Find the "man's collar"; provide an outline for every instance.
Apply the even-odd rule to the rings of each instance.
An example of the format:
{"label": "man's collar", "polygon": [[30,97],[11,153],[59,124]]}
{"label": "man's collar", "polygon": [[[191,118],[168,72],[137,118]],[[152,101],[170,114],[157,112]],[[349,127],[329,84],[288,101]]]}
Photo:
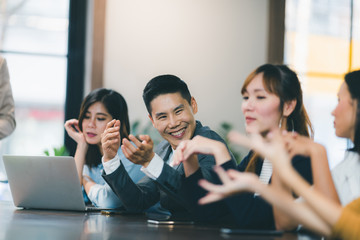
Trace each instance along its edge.
{"label": "man's collar", "polygon": [[198,133],[203,126],[202,125],[200,121],[196,120],[196,125],[195,130],[191,138],[191,140],[194,136],[198,135]]}

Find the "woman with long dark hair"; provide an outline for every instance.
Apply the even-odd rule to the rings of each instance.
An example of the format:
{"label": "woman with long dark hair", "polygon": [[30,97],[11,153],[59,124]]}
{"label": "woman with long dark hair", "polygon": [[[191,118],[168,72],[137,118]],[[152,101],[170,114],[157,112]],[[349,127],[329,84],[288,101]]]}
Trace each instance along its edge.
{"label": "woman with long dark hair", "polygon": [[[122,95],[111,89],[100,88],[94,90],[87,95],[83,101],[80,110],[79,118],[66,121],[65,128],[70,137],[76,141],[77,145],[75,155],[75,159],[80,182],[81,183],[88,198],[95,206],[107,208],[117,208],[122,206],[120,199],[115,195],[107,183],[106,184],[101,175],[103,168],[101,160],[102,156],[101,137],[108,123],[118,120],[121,122],[118,128],[121,140],[128,137],[130,130],[130,126],[128,114],[128,110],[126,102]],[[134,164],[127,159],[119,148],[118,154],[127,171],[132,179],[136,182],[145,175],[140,170],[140,166]]]}

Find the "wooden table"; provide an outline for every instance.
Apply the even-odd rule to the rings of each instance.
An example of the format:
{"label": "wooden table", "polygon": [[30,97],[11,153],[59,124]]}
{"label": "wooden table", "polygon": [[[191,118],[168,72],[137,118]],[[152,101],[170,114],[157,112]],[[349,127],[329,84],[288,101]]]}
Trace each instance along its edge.
{"label": "wooden table", "polygon": [[285,233],[281,236],[241,235],[225,235],[219,232],[220,227],[214,227],[194,225],[159,226],[147,223],[147,218],[143,215],[104,215],[99,212],[72,212],[60,211],[38,210],[25,210],[15,208],[11,202],[0,202],[0,239],[23,239],[30,240],[35,239],[39,240],[44,239],[60,240],[81,239],[158,239],[169,239],[173,240],[182,239],[204,239],[208,240],[217,239],[319,239],[309,235],[289,233]]}

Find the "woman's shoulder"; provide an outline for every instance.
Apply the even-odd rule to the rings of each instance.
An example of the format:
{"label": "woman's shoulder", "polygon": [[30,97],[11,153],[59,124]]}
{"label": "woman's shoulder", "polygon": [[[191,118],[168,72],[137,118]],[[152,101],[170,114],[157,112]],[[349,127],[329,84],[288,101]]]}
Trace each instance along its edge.
{"label": "woman's shoulder", "polygon": [[354,171],[358,172],[360,168],[360,155],[357,153],[353,151],[346,151],[344,155],[344,156],[343,160],[339,163],[332,169],[332,173],[334,174],[338,173],[343,174],[344,170],[346,172]]}
{"label": "woman's shoulder", "polygon": [[360,155],[356,152],[357,151],[347,150],[344,155],[344,162],[345,160],[350,161],[352,161],[358,164],[360,164]]}
{"label": "woman's shoulder", "polygon": [[90,173],[94,173],[101,172],[103,170],[103,166],[102,163],[100,163],[96,166],[90,167],[89,166],[85,164],[84,167],[84,171],[88,171]]}

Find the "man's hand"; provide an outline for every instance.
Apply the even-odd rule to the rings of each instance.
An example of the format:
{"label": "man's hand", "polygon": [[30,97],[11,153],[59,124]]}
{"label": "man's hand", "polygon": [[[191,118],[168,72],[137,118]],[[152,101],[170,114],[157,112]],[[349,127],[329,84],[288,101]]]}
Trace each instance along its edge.
{"label": "man's hand", "polygon": [[153,142],[149,135],[139,135],[140,140],[133,135],[129,134],[129,138],[135,145],[135,146],[127,139],[123,139],[121,148],[126,158],[128,159],[135,164],[138,164],[144,166],[142,167],[147,167],[154,156],[155,154],[153,151]]}
{"label": "man's hand", "polygon": [[190,140],[185,140],[180,143],[176,150],[174,158],[174,165],[178,165],[181,162],[189,161],[186,159],[192,159],[192,161],[195,161],[193,157],[194,155],[201,154],[214,155],[217,165],[220,165],[225,162],[232,158],[231,157],[225,145],[218,141],[201,136],[196,136]]}
{"label": "man's hand", "polygon": [[191,175],[195,172],[196,172],[199,167],[199,164],[197,154],[195,153],[192,154],[186,153],[186,157],[184,157],[184,153],[185,153],[188,147],[188,145],[191,145],[191,140],[183,140],[178,146],[174,154],[173,161],[173,165],[176,166],[180,164],[180,163],[184,163],[183,164],[185,175],[187,177]]}
{"label": "man's hand", "polygon": [[119,133],[120,125],[120,121],[114,119],[108,123],[102,136],[101,140],[103,152],[103,158],[104,162],[106,162],[114,158],[115,157],[120,146],[120,131]]}

